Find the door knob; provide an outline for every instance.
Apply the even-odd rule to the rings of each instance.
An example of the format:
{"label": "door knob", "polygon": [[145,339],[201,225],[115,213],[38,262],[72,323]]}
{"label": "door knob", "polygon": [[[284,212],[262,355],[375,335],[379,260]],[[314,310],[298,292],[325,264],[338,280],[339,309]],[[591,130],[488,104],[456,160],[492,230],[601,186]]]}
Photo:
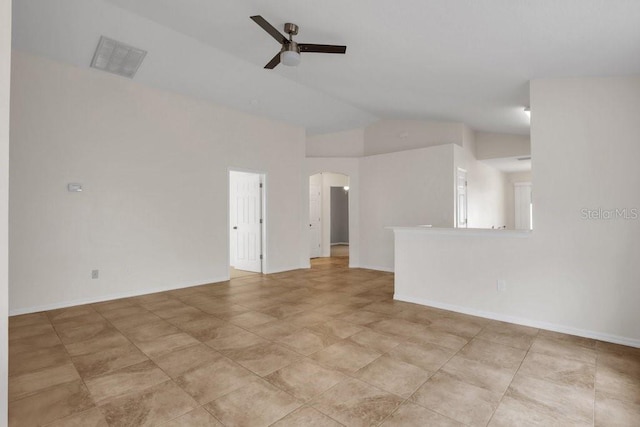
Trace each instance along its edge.
{"label": "door knob", "polygon": [[236,226],[234,226],[233,229],[236,230],[239,228]]}

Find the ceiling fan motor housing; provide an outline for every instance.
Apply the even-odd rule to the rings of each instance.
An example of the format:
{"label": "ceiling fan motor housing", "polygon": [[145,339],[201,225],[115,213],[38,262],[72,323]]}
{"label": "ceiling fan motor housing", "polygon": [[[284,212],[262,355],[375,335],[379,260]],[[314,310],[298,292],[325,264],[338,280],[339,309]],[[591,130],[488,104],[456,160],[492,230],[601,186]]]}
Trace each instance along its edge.
{"label": "ceiling fan motor housing", "polygon": [[291,23],[285,23],[284,28],[285,33],[286,33],[292,36],[297,35],[298,33],[299,28],[298,25]]}

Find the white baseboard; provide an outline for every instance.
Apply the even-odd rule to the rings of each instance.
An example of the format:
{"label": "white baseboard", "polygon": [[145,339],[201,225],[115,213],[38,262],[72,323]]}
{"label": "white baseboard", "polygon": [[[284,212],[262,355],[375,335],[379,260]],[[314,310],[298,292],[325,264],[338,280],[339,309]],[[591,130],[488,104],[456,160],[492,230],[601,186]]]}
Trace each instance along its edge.
{"label": "white baseboard", "polygon": [[[150,288],[137,291],[125,292],[105,295],[97,297],[83,298],[75,300],[63,301],[37,306],[27,307],[9,310],[9,315],[12,316],[33,313],[70,307],[79,305],[90,304],[150,294],[192,287],[210,283],[226,282],[231,279],[228,274],[217,278],[204,280],[197,283],[190,283],[177,286]],[[289,268],[277,269],[264,274],[271,274],[300,269],[309,267],[294,266]]]}
{"label": "white baseboard", "polygon": [[395,300],[413,303],[465,314],[511,323],[578,336],[628,346],[640,348],[640,340],[632,338],[625,337],[587,330],[551,323],[498,313],[480,310],[472,308],[407,296],[395,293],[394,298]]}
{"label": "white baseboard", "polygon": [[366,265],[360,265],[359,269],[360,268],[374,270],[380,271],[393,273],[394,272],[394,268],[376,266]]}
{"label": "white baseboard", "polygon": [[67,301],[63,301],[39,306],[27,307],[9,310],[9,315],[12,316],[39,312],[64,308],[80,305],[104,302],[118,299],[127,298],[150,294],[187,288],[206,284],[224,282],[230,280],[228,275],[225,277],[216,278],[209,280],[200,281],[197,283],[183,284],[183,285],[168,287],[148,288],[137,291],[125,292],[100,296]]}

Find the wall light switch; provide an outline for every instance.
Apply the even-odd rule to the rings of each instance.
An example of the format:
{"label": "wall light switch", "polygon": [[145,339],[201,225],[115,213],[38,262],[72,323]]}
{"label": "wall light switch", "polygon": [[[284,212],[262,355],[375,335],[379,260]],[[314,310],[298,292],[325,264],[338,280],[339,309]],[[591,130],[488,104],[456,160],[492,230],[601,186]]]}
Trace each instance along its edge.
{"label": "wall light switch", "polygon": [[497,291],[499,292],[505,292],[507,287],[506,280],[497,280]]}
{"label": "wall light switch", "polygon": [[82,186],[82,184],[78,183],[69,183],[67,187],[68,191],[71,192],[81,192],[83,191]]}

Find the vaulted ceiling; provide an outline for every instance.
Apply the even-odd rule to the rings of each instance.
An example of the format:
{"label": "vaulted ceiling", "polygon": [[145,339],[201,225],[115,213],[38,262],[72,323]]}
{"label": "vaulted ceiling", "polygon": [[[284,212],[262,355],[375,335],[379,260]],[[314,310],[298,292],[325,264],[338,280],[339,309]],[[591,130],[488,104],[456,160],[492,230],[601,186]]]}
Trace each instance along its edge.
{"label": "vaulted ceiling", "polygon": [[[302,126],[313,134],[365,126],[379,118],[404,118],[461,121],[480,131],[528,134],[529,120],[522,110],[528,103],[528,83],[532,78],[628,75],[640,73],[640,1],[624,0],[327,0],[22,0],[14,1],[14,48],[88,68],[100,34],[145,49],[149,53],[134,80],[146,85],[173,90],[256,114]],[[280,46],[248,17],[259,13],[280,29],[286,21],[301,26],[296,41],[348,45],[347,55],[303,54],[302,63],[294,69],[280,65],[274,71],[262,68],[278,50]]]}

